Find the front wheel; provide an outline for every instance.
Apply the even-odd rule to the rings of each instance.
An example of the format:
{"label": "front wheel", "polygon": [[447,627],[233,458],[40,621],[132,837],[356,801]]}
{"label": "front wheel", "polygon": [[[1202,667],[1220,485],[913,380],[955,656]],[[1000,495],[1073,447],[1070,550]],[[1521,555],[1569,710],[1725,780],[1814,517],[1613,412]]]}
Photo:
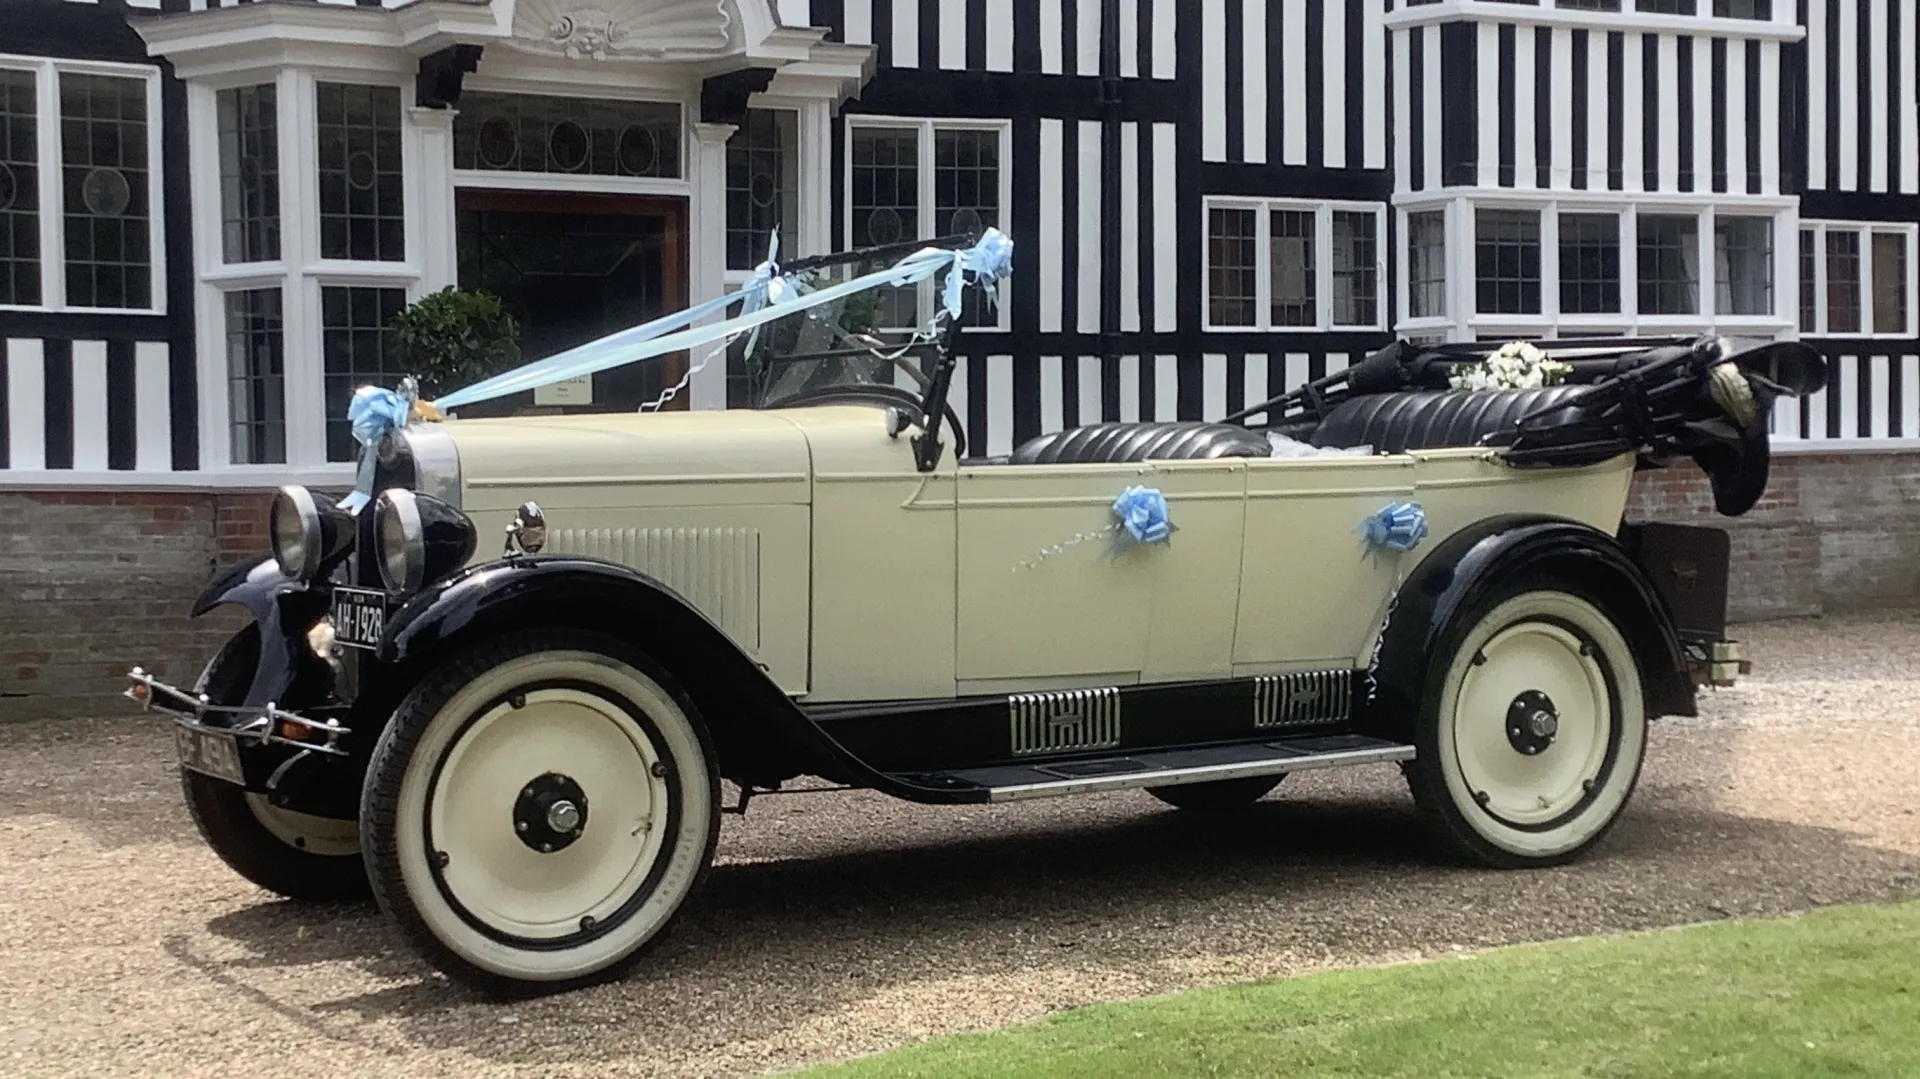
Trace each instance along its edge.
{"label": "front wheel", "polygon": [[507,635],[466,651],[430,673],[402,702],[375,749],[363,794],[361,828],[376,896],[413,944],[448,976],[491,992],[551,991],[613,977],[633,963],[670,923],[707,872],[718,836],[718,773],[710,739],[690,700],[645,656],[616,640],[584,633],[536,630]]}
{"label": "front wheel", "polygon": [[[363,900],[370,894],[354,822],[306,815],[274,806],[265,796],[182,767],[180,771],[184,799],[201,837],[228,867],[253,884],[285,898],[313,902]],[[240,704],[254,677],[260,653],[259,627],[250,625],[230,639],[204,669],[193,690],[218,705]]]}
{"label": "front wheel", "polygon": [[1572,861],[1598,842],[1617,820],[1637,782],[1646,746],[1648,725],[1639,668],[1627,640],[1607,613],[1588,597],[1547,587],[1502,592],[1470,614],[1435,654],[1436,678],[1430,678],[1416,723],[1417,756],[1405,769],[1417,804],[1442,842],[1470,861],[1502,869],[1554,865]]}

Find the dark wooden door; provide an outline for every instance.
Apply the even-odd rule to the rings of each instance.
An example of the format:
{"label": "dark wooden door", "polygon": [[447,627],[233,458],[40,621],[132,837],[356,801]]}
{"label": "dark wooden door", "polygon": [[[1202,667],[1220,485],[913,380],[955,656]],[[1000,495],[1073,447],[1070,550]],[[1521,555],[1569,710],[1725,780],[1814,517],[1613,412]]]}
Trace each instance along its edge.
{"label": "dark wooden door", "polygon": [[[660,197],[461,189],[456,202],[460,287],[496,293],[520,325],[523,361],[540,359],[685,308],[688,301],[686,200]],[[593,404],[568,411],[633,411],[685,377],[688,360],[683,352],[594,374]],[[495,415],[531,407],[535,396],[529,392],[462,410],[469,415]],[[686,408],[688,395],[682,391],[670,407]]]}

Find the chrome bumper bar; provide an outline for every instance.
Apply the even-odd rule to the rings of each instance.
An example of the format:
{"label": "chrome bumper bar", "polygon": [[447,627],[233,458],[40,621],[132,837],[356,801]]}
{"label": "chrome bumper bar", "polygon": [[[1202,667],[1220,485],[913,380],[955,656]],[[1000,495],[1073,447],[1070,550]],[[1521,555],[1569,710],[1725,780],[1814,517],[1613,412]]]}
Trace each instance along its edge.
{"label": "chrome bumper bar", "polygon": [[[122,695],[141,705],[143,711],[159,711],[167,714],[183,725],[205,732],[227,734],[265,744],[276,744],[338,757],[347,757],[349,752],[337,745],[339,738],[352,732],[334,720],[314,720],[279,708],[273,702],[261,707],[216,705],[204,694],[195,695],[154,678],[136,666],[127,675],[132,684]],[[244,723],[233,726],[216,726],[203,721],[214,714],[251,717]],[[291,725],[307,736],[324,736],[324,740],[309,741],[285,736],[280,730]]]}

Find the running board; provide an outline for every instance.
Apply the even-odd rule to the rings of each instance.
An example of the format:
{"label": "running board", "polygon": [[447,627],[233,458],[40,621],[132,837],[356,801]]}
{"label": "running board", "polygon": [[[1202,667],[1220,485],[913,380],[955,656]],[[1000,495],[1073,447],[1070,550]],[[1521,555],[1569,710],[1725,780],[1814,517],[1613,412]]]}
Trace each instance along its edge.
{"label": "running board", "polygon": [[1153,751],[1058,762],[972,768],[939,773],[894,776],[906,784],[941,790],[961,801],[1007,802],[1149,787],[1173,786],[1274,775],[1297,771],[1410,760],[1415,756],[1415,747],[1355,734],[1280,739],[1257,743]]}

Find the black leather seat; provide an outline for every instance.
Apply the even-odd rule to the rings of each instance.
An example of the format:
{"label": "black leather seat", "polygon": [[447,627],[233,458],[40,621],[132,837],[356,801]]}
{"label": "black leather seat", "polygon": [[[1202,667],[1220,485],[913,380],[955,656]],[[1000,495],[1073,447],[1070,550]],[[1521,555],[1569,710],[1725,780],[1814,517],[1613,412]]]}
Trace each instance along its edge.
{"label": "black leather seat", "polygon": [[1207,459],[1230,457],[1270,457],[1271,444],[1264,433],[1236,425],[1198,422],[1146,422],[1138,423],[1104,423],[1068,429],[1032,439],[1015,449],[1010,464],[1130,463],[1154,459],[1166,460]]}
{"label": "black leather seat", "polygon": [[1314,432],[1310,442],[1317,447],[1373,446],[1376,452],[1395,453],[1412,450],[1475,446],[1485,436],[1510,429],[1522,416],[1544,406],[1563,402],[1587,387],[1566,385],[1531,389],[1389,393],[1352,398],[1334,407]]}

